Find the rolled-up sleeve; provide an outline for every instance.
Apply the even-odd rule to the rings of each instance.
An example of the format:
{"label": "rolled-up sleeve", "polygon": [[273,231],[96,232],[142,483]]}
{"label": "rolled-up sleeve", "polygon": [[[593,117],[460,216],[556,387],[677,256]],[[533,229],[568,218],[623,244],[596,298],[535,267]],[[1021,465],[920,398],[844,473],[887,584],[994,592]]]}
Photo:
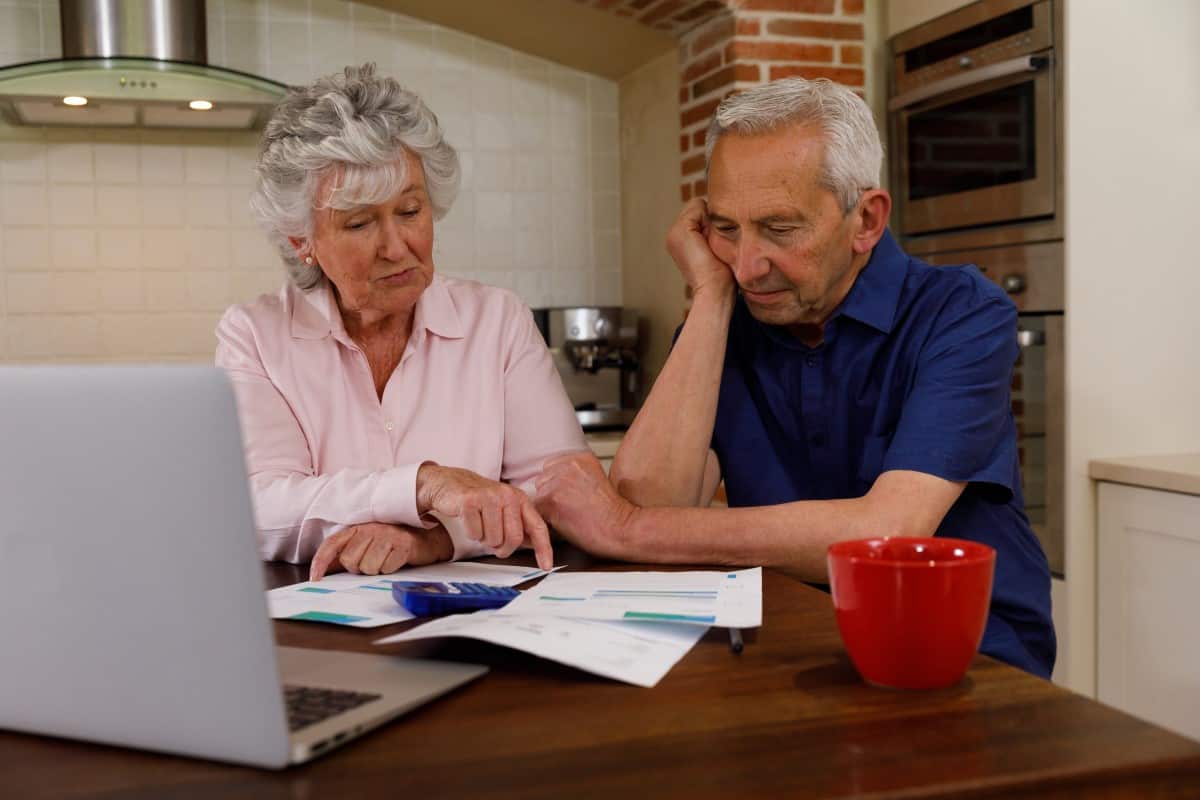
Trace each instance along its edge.
{"label": "rolled-up sleeve", "polygon": [[969,300],[955,295],[942,311],[936,335],[922,351],[915,374],[915,380],[884,461],[884,470],[916,470],[954,481],[988,485],[994,499],[1006,502],[1016,490],[1015,431],[1009,401],[1009,387],[1018,350],[1016,342],[1017,310],[1005,296],[979,300],[968,295]]}
{"label": "rolled-up sleeve", "polygon": [[422,462],[398,465],[387,470],[343,469],[327,474],[315,475],[311,453],[303,430],[291,406],[267,374],[251,324],[242,310],[236,307],[226,313],[217,328],[216,362],[230,377],[236,396],[262,558],[298,563],[310,560],[326,537],[345,526],[373,522],[429,527],[418,515],[415,496],[416,474]]}
{"label": "rolled-up sleeve", "polygon": [[512,320],[510,340],[511,344],[505,366],[505,426],[502,477],[517,486],[539,475],[546,459],[560,454],[585,450],[587,445],[570,401],[544,341],[536,327],[528,309],[522,307]]}
{"label": "rolled-up sleeve", "polygon": [[[505,329],[503,458],[500,479],[531,493],[533,479],[539,475],[546,460],[560,454],[585,450],[587,445],[570,401],[544,341],[533,320],[531,312],[516,297],[509,297]],[[443,520],[454,544],[455,560],[492,554],[487,546],[466,536],[465,530],[453,520]]]}

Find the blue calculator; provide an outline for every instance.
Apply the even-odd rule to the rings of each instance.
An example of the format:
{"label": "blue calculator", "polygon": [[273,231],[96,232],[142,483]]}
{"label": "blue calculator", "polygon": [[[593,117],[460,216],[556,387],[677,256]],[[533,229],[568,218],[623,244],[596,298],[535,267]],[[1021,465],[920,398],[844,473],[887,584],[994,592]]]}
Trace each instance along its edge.
{"label": "blue calculator", "polygon": [[417,617],[462,611],[499,608],[518,596],[520,592],[513,588],[466,582],[438,582],[394,581],[392,585],[393,599]]}

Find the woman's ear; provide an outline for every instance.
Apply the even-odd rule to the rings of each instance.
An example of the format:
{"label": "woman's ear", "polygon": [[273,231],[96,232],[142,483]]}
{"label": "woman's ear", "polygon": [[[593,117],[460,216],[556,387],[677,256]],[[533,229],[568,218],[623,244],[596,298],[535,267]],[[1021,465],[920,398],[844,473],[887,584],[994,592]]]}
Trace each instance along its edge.
{"label": "woman's ear", "polygon": [[294,249],[299,259],[303,261],[305,257],[311,254],[311,249],[308,240],[297,237],[288,237],[288,242]]}
{"label": "woman's ear", "polygon": [[859,215],[858,226],[852,244],[855,254],[863,254],[871,252],[883,235],[887,227],[891,206],[891,198],[887,191],[880,189],[866,190],[860,200],[859,205],[855,212]]}

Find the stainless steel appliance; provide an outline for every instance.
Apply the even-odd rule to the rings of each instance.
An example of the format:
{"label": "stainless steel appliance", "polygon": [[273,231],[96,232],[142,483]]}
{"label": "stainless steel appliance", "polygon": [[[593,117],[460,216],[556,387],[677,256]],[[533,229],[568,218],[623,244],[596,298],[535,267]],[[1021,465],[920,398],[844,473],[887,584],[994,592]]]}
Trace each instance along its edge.
{"label": "stainless steel appliance", "polygon": [[889,105],[899,230],[908,235],[1055,217],[1061,192],[1059,73],[1056,64],[1052,0],[984,0],[893,38],[893,92]]}
{"label": "stainless steel appliance", "polygon": [[640,399],[640,387],[638,320],[636,312],[618,306],[537,309],[533,312],[584,431],[623,430],[633,421]]}
{"label": "stainless steel appliance", "polygon": [[206,10],[205,0],[60,0],[62,58],[0,67],[0,117],[17,125],[31,125],[222,129],[250,129],[262,127],[274,106],[285,96],[287,85],[207,63]]}
{"label": "stainless steel appliance", "polygon": [[907,251],[935,264],[973,263],[1008,293],[1018,307],[1020,356],[1013,375],[1013,403],[1027,512],[1056,576],[1064,576],[1063,480],[1064,474],[1063,332],[1064,328],[1062,146],[1062,12],[1058,0],[981,0],[900,34],[891,40],[892,77],[888,108],[893,193],[897,207],[892,222]]}
{"label": "stainless steel appliance", "polygon": [[1062,242],[927,254],[922,257],[934,264],[974,263],[1007,292],[1017,306],[1020,354],[1013,374],[1012,397],[1026,510],[1033,528],[1043,546],[1053,575],[1064,577],[1064,555],[1063,483],[1065,475],[1064,449],[1063,308]]}

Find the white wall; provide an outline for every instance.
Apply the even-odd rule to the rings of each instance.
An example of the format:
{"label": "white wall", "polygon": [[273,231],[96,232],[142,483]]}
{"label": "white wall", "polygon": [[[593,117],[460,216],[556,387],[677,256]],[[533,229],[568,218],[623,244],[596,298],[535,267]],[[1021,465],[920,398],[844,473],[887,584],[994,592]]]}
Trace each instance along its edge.
{"label": "white wall", "polygon": [[1197,256],[1200,172],[1200,4],[1190,0],[1156,0],[1150,4],[1116,0],[1068,0],[1065,9],[1066,259],[1067,469],[1067,561],[1071,646],[1065,656],[1069,685],[1090,694],[1094,689],[1095,645],[1095,495],[1086,469],[1089,458],[1200,450],[1200,261]]}
{"label": "white wall", "polygon": [[888,38],[925,22],[969,4],[975,0],[867,0],[883,6],[886,17],[886,37]]}
{"label": "white wall", "polygon": [[624,305],[633,308],[645,319],[642,368],[647,392],[666,361],[674,331],[682,321],[685,302],[684,281],[665,249],[666,233],[681,210],[679,160],[680,117],[678,102],[680,69],[677,52],[672,50],[620,80],[622,172],[622,225]]}
{"label": "white wall", "polygon": [[[427,23],[343,0],[208,0],[209,62],[296,84],[367,59],[420,93],[440,119],[464,160],[464,188],[453,210],[435,229],[435,264],[441,272],[513,288],[531,305],[621,303],[618,102],[617,84]],[[211,359],[213,327],[223,307],[278,288],[284,279],[281,264],[245,211],[257,135],[166,131],[16,128],[0,122],[0,360],[70,360]],[[0,65],[60,56],[58,0],[0,0]]]}

